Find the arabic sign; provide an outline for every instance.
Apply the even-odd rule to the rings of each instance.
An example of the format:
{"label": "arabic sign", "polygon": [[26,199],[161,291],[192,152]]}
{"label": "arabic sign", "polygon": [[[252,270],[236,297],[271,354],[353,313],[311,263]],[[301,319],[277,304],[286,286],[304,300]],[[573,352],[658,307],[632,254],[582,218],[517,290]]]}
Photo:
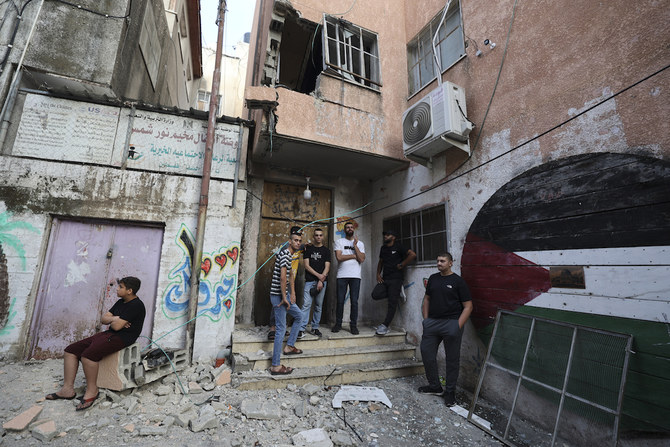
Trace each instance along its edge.
{"label": "arabic sign", "polygon": [[112,149],[117,131],[120,112],[119,108],[66,100],[30,94],[26,98],[12,153],[16,155],[61,160],[107,164],[112,162]]}
{"label": "arabic sign", "polygon": [[[207,127],[207,121],[143,111],[137,111],[133,120],[129,146],[134,147],[135,153],[134,159],[128,159],[127,164],[128,168],[134,168],[165,172],[201,174],[203,165]],[[218,123],[216,127],[211,174],[212,178],[234,179],[239,134],[240,130],[239,126],[222,123]]]}

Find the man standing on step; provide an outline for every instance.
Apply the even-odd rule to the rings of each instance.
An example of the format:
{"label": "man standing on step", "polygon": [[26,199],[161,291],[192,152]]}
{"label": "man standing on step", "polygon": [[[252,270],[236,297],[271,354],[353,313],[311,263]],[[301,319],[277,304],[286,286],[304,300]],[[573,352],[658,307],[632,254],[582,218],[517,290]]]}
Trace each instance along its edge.
{"label": "man standing on step", "polygon": [[323,239],[324,235],[322,229],[318,228],[313,231],[313,244],[305,246],[303,259],[305,270],[305,283],[303,296],[302,317],[302,326],[298,338],[302,338],[308,322],[310,310],[312,306],[312,297],[314,300],[314,307],[311,328],[311,333],[318,337],[322,337],[319,327],[322,311],[322,307],[326,289],[331,257],[330,251],[323,243]]}
{"label": "man standing on step", "polygon": [[386,316],[382,324],[377,327],[376,332],[377,335],[387,335],[390,325],[394,317],[401,298],[401,290],[403,286],[404,272],[405,267],[416,259],[416,254],[413,250],[404,248],[397,240],[397,233],[393,230],[385,230],[383,233],[384,243],[380,250],[379,260],[377,270],[377,283],[383,285],[378,287],[385,289],[385,295],[387,298],[387,311]]}
{"label": "man standing on step", "polygon": [[[276,335],[274,339],[272,359],[272,365],[269,372],[273,375],[283,375],[290,374],[294,369],[280,364],[280,358],[282,353],[286,355],[302,354],[302,350],[294,347],[301,324],[302,313],[296,303],[295,284],[295,277],[292,273],[292,257],[301,247],[302,235],[292,232],[288,246],[281,249],[276,255],[272,278],[270,294],[270,300],[274,311],[276,328]],[[286,316],[287,312],[295,319],[285,348],[282,352],[283,335],[286,329]]]}
{"label": "man standing on step", "polygon": [[331,331],[336,333],[341,330],[346,296],[348,288],[351,301],[350,320],[350,332],[354,335],[360,334],[357,327],[358,309],[358,302],[361,278],[361,265],[365,260],[365,250],[364,245],[354,234],[354,222],[347,222],[344,227],[345,237],[337,240],[334,249],[338,263],[337,276],[337,295],[336,322]]}
{"label": "man standing on step", "polygon": [[437,266],[438,272],[429,277],[422,306],[423,324],[423,334],[421,344],[421,350],[428,386],[419,387],[418,392],[425,394],[441,395],[443,391],[439,381],[437,361],[437,354],[440,343],[444,343],[446,365],[444,399],[447,406],[456,405],[455,390],[459,373],[460,351],[463,328],[473,309],[470,292],[464,280],[451,270],[453,265],[453,256],[447,252],[437,256]]}

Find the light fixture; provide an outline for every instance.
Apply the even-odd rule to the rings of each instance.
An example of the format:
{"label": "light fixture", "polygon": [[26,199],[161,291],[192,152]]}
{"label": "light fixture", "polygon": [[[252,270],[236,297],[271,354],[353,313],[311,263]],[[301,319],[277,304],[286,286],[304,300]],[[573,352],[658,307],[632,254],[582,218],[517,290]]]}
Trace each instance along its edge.
{"label": "light fixture", "polygon": [[310,188],[309,190],[309,185],[310,177],[306,177],[306,188],[304,191],[303,196],[305,200],[310,200],[312,195]]}

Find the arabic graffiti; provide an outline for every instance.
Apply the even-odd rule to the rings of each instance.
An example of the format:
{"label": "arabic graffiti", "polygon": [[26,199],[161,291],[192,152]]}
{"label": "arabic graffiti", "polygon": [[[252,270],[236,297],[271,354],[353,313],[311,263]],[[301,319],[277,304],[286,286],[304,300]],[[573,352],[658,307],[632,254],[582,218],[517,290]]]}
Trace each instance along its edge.
{"label": "arabic graffiti", "polygon": [[[238,243],[233,243],[212,253],[204,253],[201,263],[198,306],[198,314],[202,313],[212,321],[219,321],[224,316],[228,319],[233,314],[237,281],[236,266],[240,249]],[[183,253],[182,259],[172,270],[169,275],[171,282],[166,288],[161,302],[163,313],[168,319],[175,319],[186,315],[188,309],[192,259],[194,255],[193,237],[186,224],[181,224],[175,241]]]}

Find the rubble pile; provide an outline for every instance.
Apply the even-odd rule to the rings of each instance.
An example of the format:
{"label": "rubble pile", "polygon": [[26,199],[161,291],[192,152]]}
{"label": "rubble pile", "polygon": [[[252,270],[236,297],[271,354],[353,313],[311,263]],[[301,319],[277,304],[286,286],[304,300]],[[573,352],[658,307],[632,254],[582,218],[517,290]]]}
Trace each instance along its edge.
{"label": "rubble pile", "polygon": [[[329,446],[488,445],[501,445],[495,440],[447,409],[439,397],[419,395],[415,389],[424,382],[422,377],[392,379],[365,384],[383,389],[393,403],[392,409],[376,402],[345,402],[342,409],[333,409],[332,401],[339,388],[310,384],[299,386],[292,384],[280,390],[241,391],[231,387],[231,371],[224,365],[219,368],[198,364],[142,387],[118,392],[103,390],[93,407],[83,412],[74,412],[77,400],[45,401],[43,396],[58,389],[62,380],[62,360],[0,363],[0,381],[3,385],[0,395],[0,418],[4,427],[0,433],[0,446],[38,446],[45,442],[55,446],[87,445],[91,446],[124,445],[142,446],[169,445],[266,446]],[[83,376],[81,370],[76,381],[78,396],[83,395]]]}

